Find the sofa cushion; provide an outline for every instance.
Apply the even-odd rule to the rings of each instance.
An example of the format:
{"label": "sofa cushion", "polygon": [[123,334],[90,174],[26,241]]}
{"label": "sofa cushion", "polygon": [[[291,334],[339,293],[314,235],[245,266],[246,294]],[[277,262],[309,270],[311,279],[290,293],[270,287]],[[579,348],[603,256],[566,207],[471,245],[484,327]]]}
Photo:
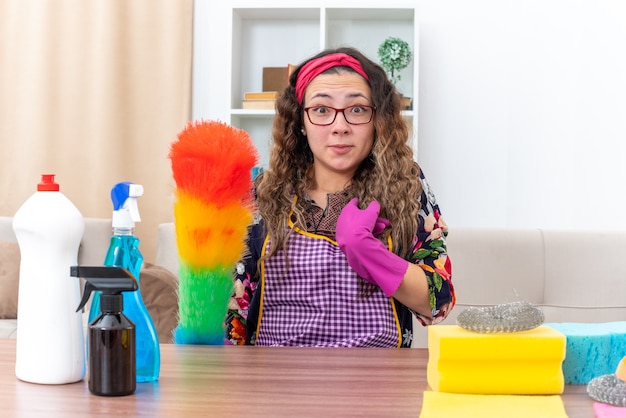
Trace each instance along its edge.
{"label": "sofa cushion", "polygon": [[170,343],[173,339],[173,331],[178,323],[178,298],[177,294],[178,286],[178,279],[166,268],[148,263],[145,263],[140,273],[140,289],[143,300],[154,322],[161,343]]}
{"label": "sofa cushion", "polygon": [[563,230],[543,230],[545,247],[546,271],[545,295],[543,303],[552,306],[564,306],[590,310],[611,307],[625,309],[626,305],[626,259],[622,253],[626,245],[626,235],[621,231],[599,231],[587,232]]}
{"label": "sofa cushion", "polygon": [[20,251],[18,244],[14,242],[0,241],[0,319],[17,319],[18,286],[19,282]]}
{"label": "sofa cushion", "polygon": [[0,338],[10,338],[15,339],[17,336],[17,319],[2,319],[0,322]]}
{"label": "sofa cushion", "polygon": [[[452,265],[452,279],[457,297],[457,304],[446,319],[441,324],[445,325],[455,325],[457,316],[469,306],[488,306],[517,301],[524,301],[537,305],[542,305],[544,288],[544,271],[545,265],[542,232],[538,229],[493,228],[469,227],[455,227],[450,229],[450,233],[446,240],[448,252]],[[413,334],[414,339],[413,347],[427,347],[427,329],[414,321]]]}
{"label": "sofa cushion", "polygon": [[177,239],[174,222],[164,223],[158,225],[158,233],[155,264],[166,268],[178,277],[179,273],[179,254],[177,244]]}
{"label": "sofa cushion", "polygon": [[[453,274],[452,281],[457,292],[457,306],[487,306],[516,301],[524,301],[534,304],[541,304],[543,300],[544,285],[544,271],[545,265],[543,244],[541,231],[537,229],[483,228],[458,227],[452,229],[447,239],[448,252],[452,263]],[[462,309],[455,308],[453,312],[459,313]]]}
{"label": "sofa cushion", "polygon": [[6,216],[0,216],[0,241],[4,241],[15,242],[17,241],[13,230],[12,223],[13,218]]}

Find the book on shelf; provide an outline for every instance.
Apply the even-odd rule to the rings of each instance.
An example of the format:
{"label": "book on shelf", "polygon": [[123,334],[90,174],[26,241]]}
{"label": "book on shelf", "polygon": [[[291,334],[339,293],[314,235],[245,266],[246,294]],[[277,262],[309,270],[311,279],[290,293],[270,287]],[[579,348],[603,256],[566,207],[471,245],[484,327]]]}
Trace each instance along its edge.
{"label": "book on shelf", "polygon": [[286,67],[263,67],[263,90],[259,92],[245,92],[242,104],[242,109],[275,109],[275,101],[279,93],[283,91],[288,84],[288,79],[292,72],[296,66],[289,63]]}
{"label": "book on shelf", "polygon": [[242,109],[271,109],[271,110],[275,109],[275,99],[271,99],[267,100],[243,100],[242,105]]}
{"label": "book on shelf", "polygon": [[292,72],[296,69],[297,65],[292,64],[288,64],[287,68],[288,78],[291,76]]}
{"label": "book on shelf", "polygon": [[262,72],[262,87],[263,91],[280,91],[284,90],[287,86],[288,82],[288,67],[263,67]]}
{"label": "book on shelf", "polygon": [[286,67],[263,67],[262,72],[262,87],[264,91],[283,91],[287,86],[289,82],[289,78],[296,66],[288,63]]}
{"label": "book on shelf", "polygon": [[264,91],[260,92],[248,92],[244,93],[244,100],[275,100],[277,96],[277,92],[275,91]]}

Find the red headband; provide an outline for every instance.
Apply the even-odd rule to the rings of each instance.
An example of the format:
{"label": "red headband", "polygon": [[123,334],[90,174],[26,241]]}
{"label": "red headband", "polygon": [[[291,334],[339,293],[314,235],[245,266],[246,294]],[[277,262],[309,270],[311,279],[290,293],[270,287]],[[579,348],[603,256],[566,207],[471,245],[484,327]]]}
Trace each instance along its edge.
{"label": "red headband", "polygon": [[355,58],[344,53],[334,53],[311,60],[302,66],[301,70],[299,72],[295,87],[297,100],[300,104],[303,102],[305,89],[314,78],[325,71],[333,67],[342,66],[348,67],[354,70],[369,82],[369,78],[363,69],[359,61]]}

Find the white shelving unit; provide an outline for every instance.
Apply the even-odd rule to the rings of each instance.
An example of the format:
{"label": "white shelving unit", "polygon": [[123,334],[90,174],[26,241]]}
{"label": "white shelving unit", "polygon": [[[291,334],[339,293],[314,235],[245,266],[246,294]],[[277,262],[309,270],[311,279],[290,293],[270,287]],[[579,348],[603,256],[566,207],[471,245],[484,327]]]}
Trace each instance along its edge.
{"label": "white shelving unit", "polygon": [[[195,7],[193,111],[193,119],[217,119],[248,131],[259,151],[261,165],[266,165],[269,159],[268,148],[274,111],[241,109],[244,92],[262,91],[262,67],[285,67],[289,64],[296,64],[323,49],[347,45],[356,47],[378,63],[377,48],[389,36],[399,37],[409,43],[414,54],[413,62],[401,72],[402,79],[397,86],[403,94],[413,99],[412,109],[417,109],[418,65],[418,36],[415,2],[390,2],[381,8],[378,1],[346,1],[324,2],[300,1],[297,5],[286,1],[265,1],[261,6],[255,1],[230,1],[223,5],[213,1],[197,0]],[[414,110],[406,110],[405,115],[417,133],[417,118]],[[417,139],[414,133],[413,146],[417,153]]]}

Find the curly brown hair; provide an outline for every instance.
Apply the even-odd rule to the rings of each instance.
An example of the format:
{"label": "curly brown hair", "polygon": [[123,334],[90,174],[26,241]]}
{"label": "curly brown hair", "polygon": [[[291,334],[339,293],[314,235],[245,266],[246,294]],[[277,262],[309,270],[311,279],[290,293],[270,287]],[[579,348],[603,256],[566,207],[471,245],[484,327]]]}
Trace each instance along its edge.
{"label": "curly brown hair", "polygon": [[[289,78],[289,84],[276,100],[276,115],[274,119],[269,167],[259,180],[256,187],[258,210],[270,235],[271,245],[270,256],[286,246],[290,232],[289,215],[293,209],[294,226],[304,230],[304,204],[294,204],[294,193],[300,203],[305,201],[306,191],[311,185],[311,180],[307,173],[313,162],[313,155],[308,145],[307,139],[302,132],[304,110],[296,98],[295,85],[301,68],[308,61],[333,53],[344,53],[357,59],[368,76],[375,108],[374,121],[374,144],[370,156],[363,161],[352,179],[351,188],[361,207],[366,207],[372,200],[377,200],[381,206],[380,216],[387,218],[391,223],[391,236],[394,253],[406,258],[410,253],[417,228],[418,212],[420,208],[419,197],[422,191],[419,167],[413,158],[413,151],[409,144],[409,126],[401,111],[401,97],[383,68],[354,48],[344,47],[323,51],[298,65]],[[334,67],[324,72],[355,71],[348,67]]]}

